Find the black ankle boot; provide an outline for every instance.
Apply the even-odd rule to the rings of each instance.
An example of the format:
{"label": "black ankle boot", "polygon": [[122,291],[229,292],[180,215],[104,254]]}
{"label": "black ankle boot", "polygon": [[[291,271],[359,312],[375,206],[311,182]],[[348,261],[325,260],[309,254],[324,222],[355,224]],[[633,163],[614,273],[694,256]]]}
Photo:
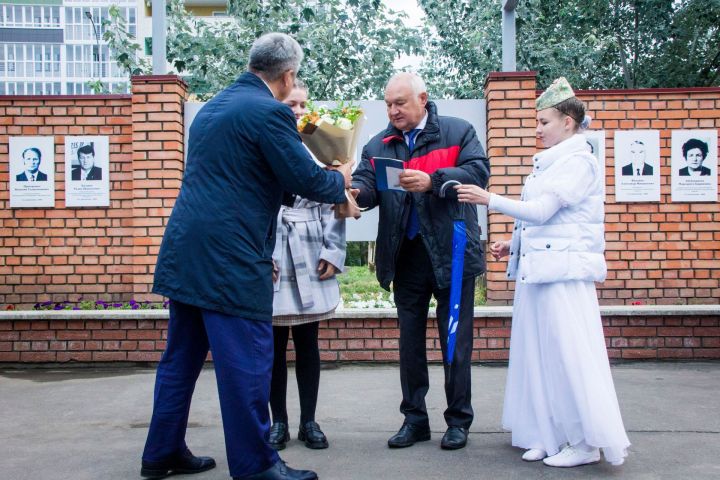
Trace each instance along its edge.
{"label": "black ankle boot", "polygon": [[271,427],[269,435],[268,442],[272,448],[279,451],[286,448],[286,444],[290,439],[287,423],[283,422],[275,422]]}
{"label": "black ankle boot", "polygon": [[323,449],[328,448],[328,442],[325,435],[315,421],[309,421],[300,427],[298,435],[298,439],[304,442],[307,447],[313,449]]}

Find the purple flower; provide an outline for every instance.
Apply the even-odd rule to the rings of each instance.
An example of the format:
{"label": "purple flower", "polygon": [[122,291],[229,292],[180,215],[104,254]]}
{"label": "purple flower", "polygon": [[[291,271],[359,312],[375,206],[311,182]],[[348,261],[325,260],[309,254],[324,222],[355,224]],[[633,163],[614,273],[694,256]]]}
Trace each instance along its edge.
{"label": "purple flower", "polygon": [[134,310],[139,309],[140,307],[140,305],[136,303],[133,303],[131,308]]}
{"label": "purple flower", "polygon": [[73,307],[72,310],[81,310],[80,307]]}
{"label": "purple flower", "polygon": [[118,308],[120,308],[124,305],[121,303],[115,303],[114,302],[113,307]]}
{"label": "purple flower", "polygon": [[63,304],[59,303],[58,303],[54,306],[53,310],[63,310],[64,308]]}
{"label": "purple flower", "polygon": [[52,304],[52,301],[44,301],[46,302],[42,302],[40,305],[44,307],[44,306],[48,306]]}

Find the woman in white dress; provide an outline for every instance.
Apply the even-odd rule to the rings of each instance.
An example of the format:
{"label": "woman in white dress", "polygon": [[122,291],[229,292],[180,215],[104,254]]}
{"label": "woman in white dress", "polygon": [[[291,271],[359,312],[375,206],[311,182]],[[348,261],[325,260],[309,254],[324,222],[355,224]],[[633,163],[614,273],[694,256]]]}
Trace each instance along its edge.
{"label": "woman in white dress", "polygon": [[459,201],[484,205],[516,219],[511,241],[494,242],[489,250],[496,260],[509,255],[507,278],[516,281],[513,310],[509,368],[504,402],[503,427],[512,432],[512,445],[527,449],[522,458],[527,461],[542,460],[547,466],[570,467],[598,462],[602,451],[607,461],[614,465],[623,464],[629,442],[622,421],[609,365],[594,281],[605,280],[603,183],[604,174],[594,156],[588,152],[585,137],[580,132],[589,122],[583,105],[564,78],[559,78],[537,100],[537,134],[546,149],[533,157],[533,172],[527,177],[520,200],[512,200],[471,185],[456,186]]}

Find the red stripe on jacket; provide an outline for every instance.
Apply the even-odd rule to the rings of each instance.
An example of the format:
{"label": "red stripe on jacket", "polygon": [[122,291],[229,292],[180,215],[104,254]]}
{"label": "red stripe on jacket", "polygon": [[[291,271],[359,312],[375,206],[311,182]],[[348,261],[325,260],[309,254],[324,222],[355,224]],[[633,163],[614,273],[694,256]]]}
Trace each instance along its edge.
{"label": "red stripe on jacket", "polygon": [[455,167],[460,151],[460,146],[451,146],[451,147],[436,149],[424,155],[410,159],[406,164],[406,168],[423,171],[428,174],[432,174],[437,170],[442,168]]}

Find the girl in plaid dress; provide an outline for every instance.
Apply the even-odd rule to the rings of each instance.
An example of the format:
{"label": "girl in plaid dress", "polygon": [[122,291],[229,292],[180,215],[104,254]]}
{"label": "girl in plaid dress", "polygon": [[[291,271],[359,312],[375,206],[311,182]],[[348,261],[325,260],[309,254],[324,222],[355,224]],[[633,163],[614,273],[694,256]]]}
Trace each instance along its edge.
{"label": "girl in plaid dress", "polygon": [[[278,450],[284,449],[290,438],[286,405],[287,381],[286,354],[289,334],[291,329],[296,355],[296,374],[300,400],[301,414],[298,438],[310,449],[328,448],[328,440],[314,419],[319,387],[320,361],[318,345],[318,327],[321,320],[332,318],[340,299],[339,288],[335,275],[343,270],[345,258],[345,220],[335,219],[332,206],[297,197],[292,207],[282,206],[277,221],[276,244],[273,255],[274,267],[273,279],[274,283],[273,317],[274,355],[270,400],[273,422],[269,439],[270,446]],[[285,101],[298,119],[306,112],[307,88],[297,80],[294,90]]]}

